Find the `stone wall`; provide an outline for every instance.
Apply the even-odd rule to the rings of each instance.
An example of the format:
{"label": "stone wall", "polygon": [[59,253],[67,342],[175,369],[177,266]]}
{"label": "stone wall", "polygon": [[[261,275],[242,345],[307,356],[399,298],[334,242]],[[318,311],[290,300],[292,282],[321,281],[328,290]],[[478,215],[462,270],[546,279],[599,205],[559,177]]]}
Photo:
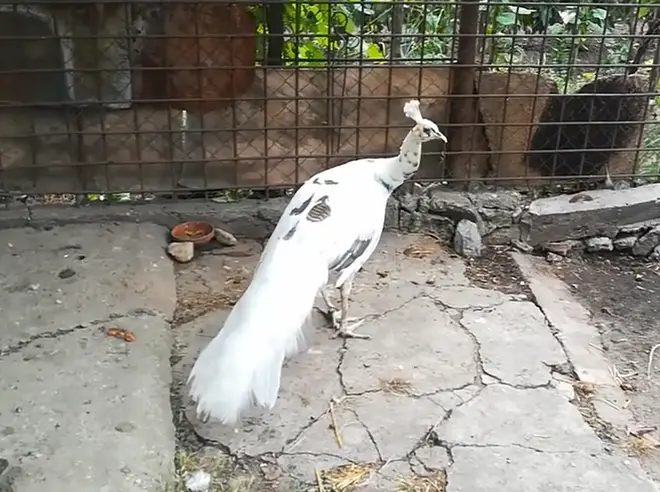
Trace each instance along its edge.
{"label": "stone wall", "polygon": [[[485,247],[493,245],[508,245],[525,252],[542,252],[546,254],[564,256],[581,252],[610,251],[616,250],[630,253],[641,258],[660,259],[660,183],[622,190],[598,190],[533,200],[525,194],[511,191],[473,193],[448,191],[436,188],[414,193],[400,191],[388,202],[385,227],[412,232],[426,231],[453,247],[464,256],[478,256],[484,252]],[[0,206],[0,228],[29,226],[38,228],[71,223],[109,221],[150,222],[169,227],[186,220],[207,220],[237,235],[258,238],[268,237],[288,202],[288,197],[268,200],[245,199],[234,203],[217,203],[192,200],[138,204],[131,203],[74,207],[8,202]]]}
{"label": "stone wall", "polygon": [[634,188],[615,190],[597,190],[533,200],[527,195],[511,191],[467,193],[431,189],[420,194],[400,194],[399,199],[399,227],[409,231],[428,231],[445,241],[453,243],[458,252],[470,257],[480,254],[484,245],[499,245],[508,244],[526,252],[543,251],[564,256],[576,252],[626,251],[636,256],[660,259],[660,184],[651,184]]}

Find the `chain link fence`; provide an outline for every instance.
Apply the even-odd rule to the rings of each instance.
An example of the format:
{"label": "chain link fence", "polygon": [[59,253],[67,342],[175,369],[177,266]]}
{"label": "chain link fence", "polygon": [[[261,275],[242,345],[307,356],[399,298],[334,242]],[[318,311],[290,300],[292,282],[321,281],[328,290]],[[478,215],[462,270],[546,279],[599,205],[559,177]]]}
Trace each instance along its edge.
{"label": "chain link fence", "polygon": [[85,199],[203,193],[228,198],[237,194],[291,188],[323,169],[359,157],[376,157],[394,154],[411,125],[402,114],[402,103],[414,96],[421,99],[425,116],[436,121],[449,137],[449,143],[425,146],[418,182],[442,181],[453,187],[564,187],[571,183],[616,186],[656,180],[660,174],[657,92],[660,57],[660,7],[643,3],[464,1],[270,1],[265,3],[175,2],[71,2],[64,0],[0,3],[0,192],[6,195],[74,195]]}

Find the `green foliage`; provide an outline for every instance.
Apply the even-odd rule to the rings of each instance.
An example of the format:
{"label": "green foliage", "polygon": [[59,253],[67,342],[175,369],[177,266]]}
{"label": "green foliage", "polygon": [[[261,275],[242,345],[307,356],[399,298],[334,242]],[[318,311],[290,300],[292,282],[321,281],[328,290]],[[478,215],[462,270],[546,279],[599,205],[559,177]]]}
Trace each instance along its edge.
{"label": "green foliage", "polygon": [[[319,67],[334,63],[381,63],[393,57],[400,57],[402,61],[413,59],[410,63],[427,62],[449,62],[456,51],[451,35],[456,32],[458,16],[455,2],[429,5],[420,0],[402,0],[403,21],[400,53],[392,53],[391,37],[394,2],[390,0],[363,2],[356,0],[341,1],[317,0],[302,2],[287,0],[285,7],[285,30],[284,65],[307,67]],[[482,31],[487,37],[480,45],[488,54],[482,58],[484,63],[502,65],[521,63],[538,63],[538,58],[523,41],[524,35],[547,34],[550,38],[542,51],[544,64],[580,64],[580,54],[592,50],[599,42],[589,36],[611,34],[616,28],[621,35],[621,26],[639,24],[653,15],[653,10],[646,6],[642,7],[620,6],[615,3],[576,3],[558,2],[550,6],[531,3],[516,3],[509,0],[480,0],[480,23]],[[627,60],[629,43],[612,40],[605,46],[603,63],[620,63]],[[257,17],[262,20],[258,32],[265,33],[262,7],[254,7]],[[559,69],[556,74],[561,77],[575,76]]]}

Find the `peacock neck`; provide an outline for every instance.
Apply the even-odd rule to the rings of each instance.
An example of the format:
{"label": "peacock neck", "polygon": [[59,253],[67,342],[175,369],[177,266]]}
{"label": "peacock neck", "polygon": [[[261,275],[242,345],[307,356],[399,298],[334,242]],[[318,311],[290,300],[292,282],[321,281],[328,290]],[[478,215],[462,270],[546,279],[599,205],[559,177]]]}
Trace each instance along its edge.
{"label": "peacock neck", "polygon": [[419,137],[412,131],[410,131],[401,145],[399,154],[390,160],[385,170],[385,174],[382,178],[388,184],[387,188],[391,188],[392,191],[402,184],[414,174],[419,169],[421,158],[421,153],[422,143]]}

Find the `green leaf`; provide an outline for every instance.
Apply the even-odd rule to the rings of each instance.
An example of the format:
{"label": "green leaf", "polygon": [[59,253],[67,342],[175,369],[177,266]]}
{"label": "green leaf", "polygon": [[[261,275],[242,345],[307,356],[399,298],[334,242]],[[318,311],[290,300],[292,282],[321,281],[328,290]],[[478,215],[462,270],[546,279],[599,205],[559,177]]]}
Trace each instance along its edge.
{"label": "green leaf", "polygon": [[607,11],[604,9],[600,8],[596,8],[592,10],[591,15],[595,18],[601,20],[605,20],[607,16]]}
{"label": "green leaf", "polygon": [[366,58],[371,60],[378,59],[384,59],[384,57],[380,50],[380,49],[377,45],[373,43],[369,43],[366,48],[365,51]]}
{"label": "green leaf", "polygon": [[516,18],[515,14],[511,12],[502,12],[496,16],[496,20],[500,25],[505,26],[510,26],[515,24]]}

